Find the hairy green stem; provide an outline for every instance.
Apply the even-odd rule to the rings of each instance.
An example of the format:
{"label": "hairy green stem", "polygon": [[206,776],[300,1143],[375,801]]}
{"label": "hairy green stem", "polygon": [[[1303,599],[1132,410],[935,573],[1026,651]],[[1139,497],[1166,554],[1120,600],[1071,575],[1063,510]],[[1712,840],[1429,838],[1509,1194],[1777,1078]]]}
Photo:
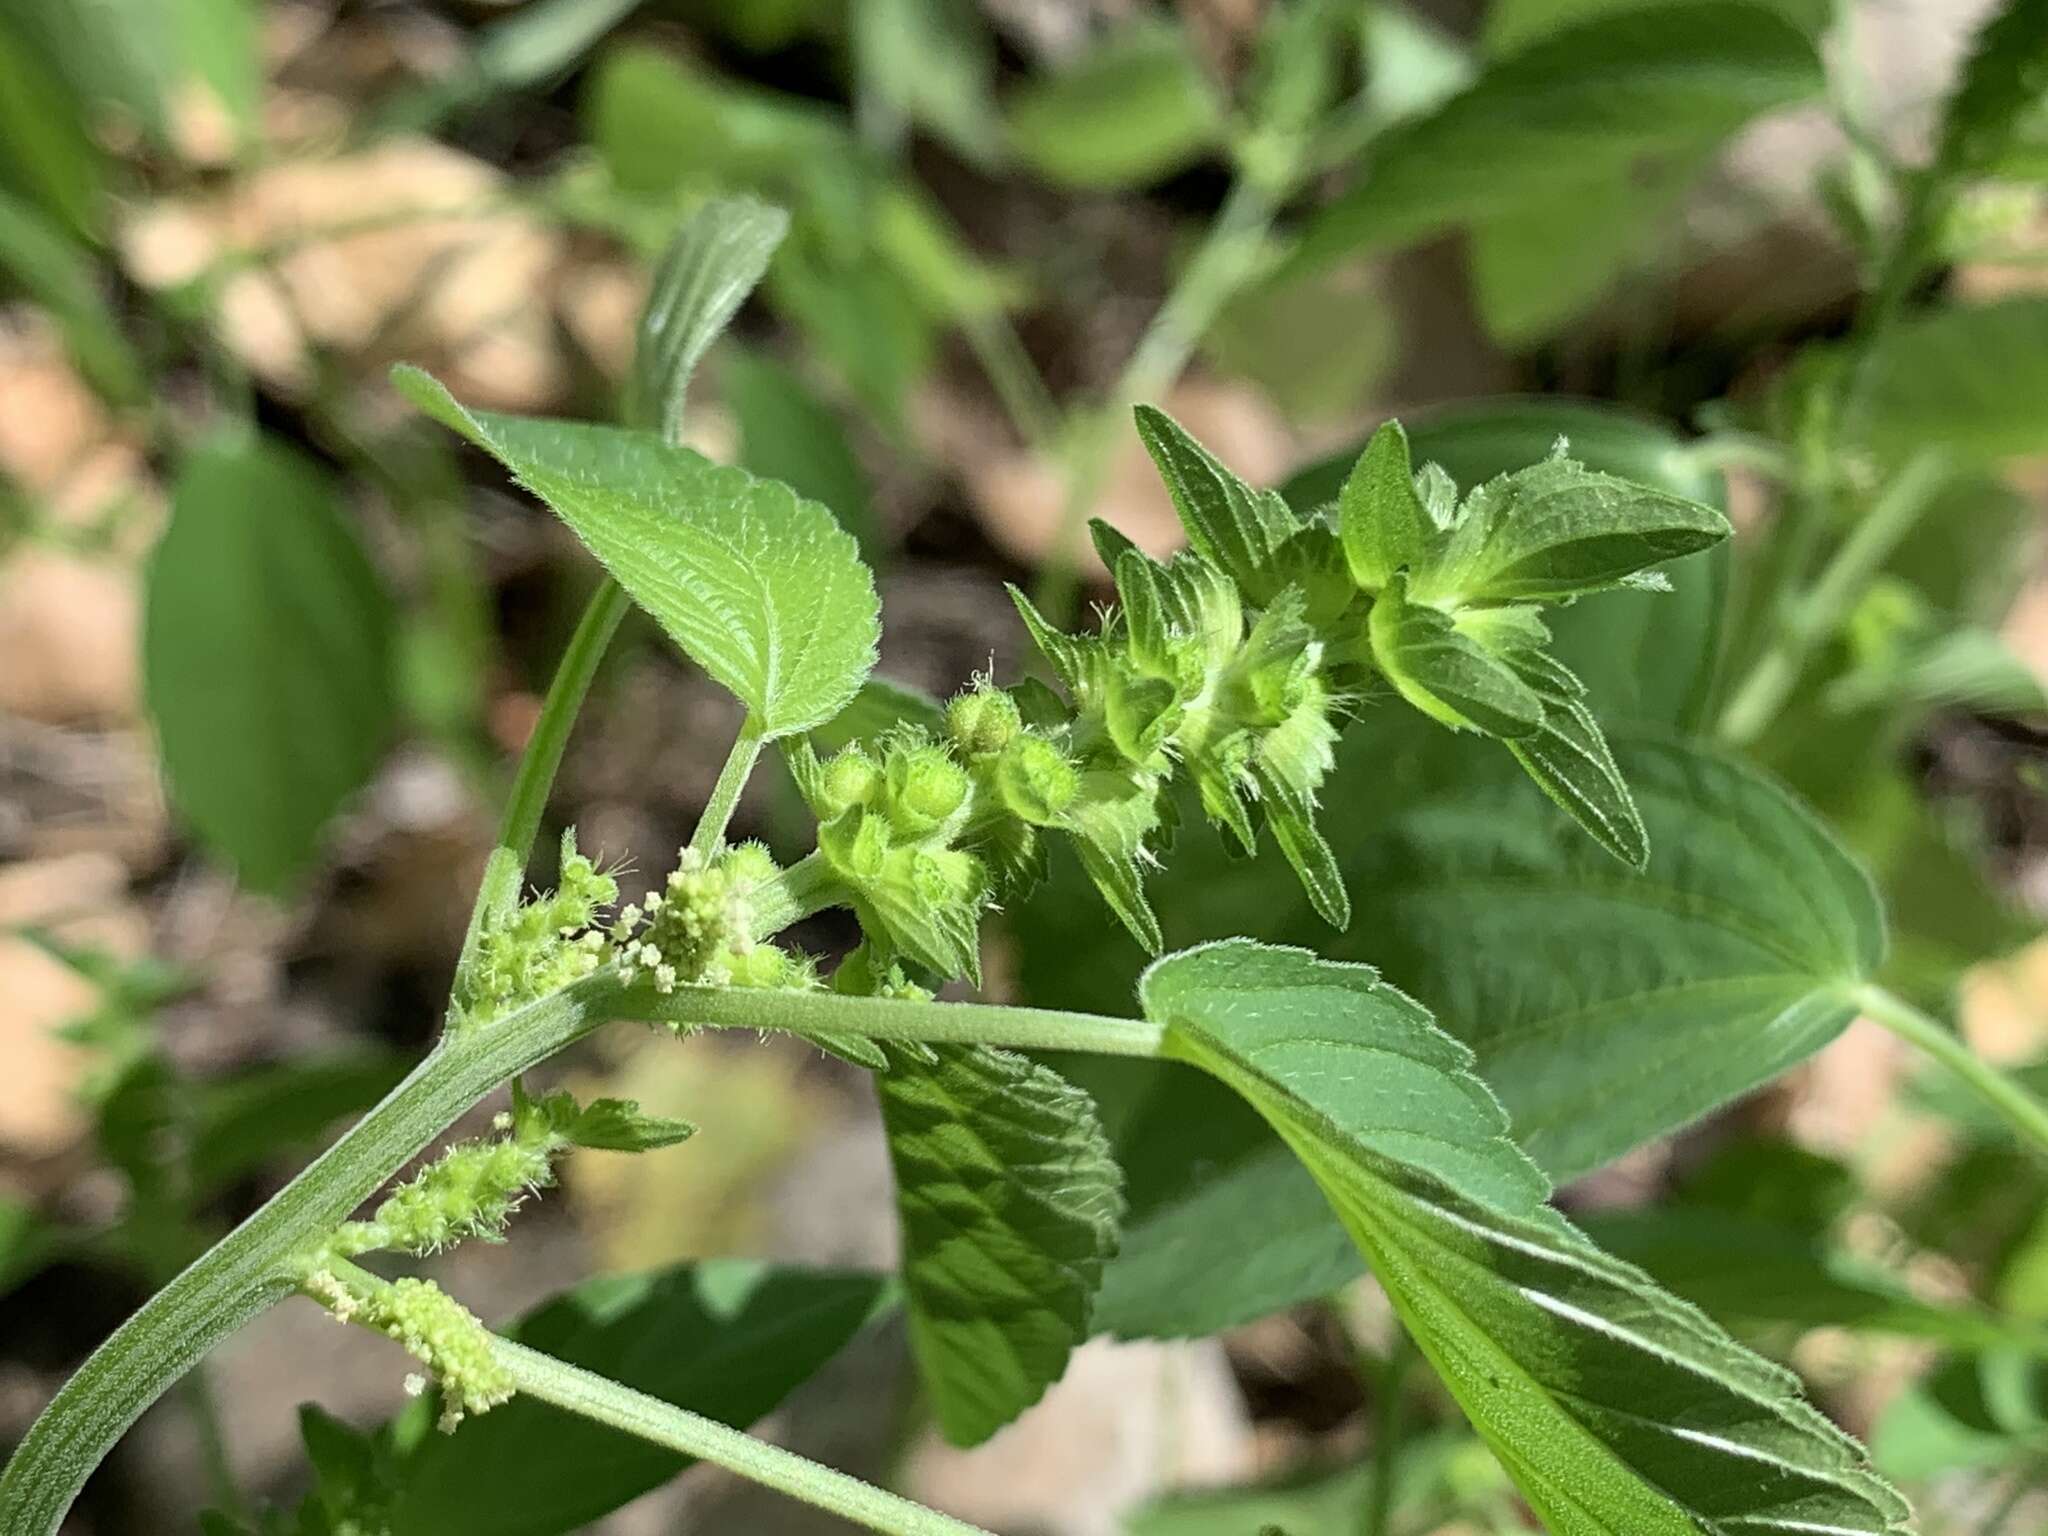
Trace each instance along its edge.
{"label": "hairy green stem", "polygon": [[91,1472],[139,1415],[195,1366],[212,1346],[296,1289],[296,1261],[481,1097],[611,1016],[606,1004],[620,989],[608,971],[514,1012],[478,1031],[446,1038],[376,1107],[272,1198],[141,1307],[74,1374],[31,1427],[0,1479],[0,1536],[51,1536]]}
{"label": "hairy green stem", "polygon": [[1806,593],[1791,603],[1774,640],[1734,691],[1718,723],[1717,733],[1725,743],[1742,748],[1755,742],[1778,715],[1797,686],[1812,652],[1835,632],[1899,543],[1931,506],[1947,472],[1940,454],[1924,451],[1910,459],[1860,519]]}
{"label": "hairy green stem", "polygon": [[1373,1471],[1361,1527],[1361,1536],[1387,1536],[1392,1509],[1392,1498],[1399,1452],[1404,1433],[1403,1392],[1415,1351],[1404,1329],[1397,1326],[1390,1352],[1377,1375],[1373,1441],[1372,1445]]}
{"label": "hairy green stem", "polygon": [[457,970],[468,963],[488,917],[504,913],[516,904],[525,870],[566,745],[595,673],[632,602],[622,588],[607,576],[592,595],[565,650],[520,761],[501,821],[497,842],[488,861],[468,926]]}
{"label": "hairy green stem", "polygon": [[1148,1058],[1159,1054],[1164,1030],[1151,1022],[1017,1006],[949,1003],[734,988],[681,987],[666,995],[641,986],[618,998],[619,1016],[678,1025],[804,1033],[819,1031],[859,1034],[875,1039],[943,1043],[973,1043],[1027,1050],[1062,1050]]}
{"label": "hairy green stem", "polygon": [[766,744],[759,721],[749,712],[721,771],[691,840],[690,849],[706,859],[715,855],[723,844],[724,835],[741,793]]}
{"label": "hairy green stem", "polygon": [[778,1446],[508,1340],[495,1339],[492,1350],[521,1392],[656,1445],[714,1464],[869,1530],[892,1536],[991,1536],[988,1532]]}
{"label": "hairy green stem", "polygon": [[[653,1444],[721,1467],[886,1536],[991,1536],[988,1532],[712,1419],[503,1337],[486,1333],[488,1348],[517,1391]],[[322,1266],[353,1295],[368,1300],[393,1291],[393,1283],[345,1259],[329,1258]],[[372,1326],[360,1316],[351,1317],[361,1326]]]}
{"label": "hairy green stem", "polygon": [[1157,1054],[1162,1031],[1149,1023],[1027,1008],[843,997],[831,994],[687,988],[665,995],[645,986],[626,988],[610,967],[485,1025],[447,1036],[387,1097],[266,1204],[141,1307],[80,1367],[37,1420],[0,1477],[0,1536],[52,1536],[88,1476],[137,1417],[197,1364],[213,1345],[297,1289],[301,1263],[339,1223],[482,1097],[611,1018],[775,1031],[838,1030],[884,1039],[958,1042],[1142,1056]]}
{"label": "hairy green stem", "polygon": [[1947,1068],[2013,1127],[2037,1152],[2048,1156],[2048,1107],[2011,1076],[1979,1057],[1954,1029],[1873,982],[1857,988],[1854,999],[1864,1015],[1926,1052]]}

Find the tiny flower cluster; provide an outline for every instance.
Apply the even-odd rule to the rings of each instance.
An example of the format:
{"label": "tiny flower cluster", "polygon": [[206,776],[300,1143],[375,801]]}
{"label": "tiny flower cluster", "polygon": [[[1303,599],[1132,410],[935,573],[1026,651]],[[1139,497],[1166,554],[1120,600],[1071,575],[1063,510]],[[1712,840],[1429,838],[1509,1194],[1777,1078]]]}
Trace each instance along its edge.
{"label": "tiny flower cluster", "polygon": [[[440,1386],[441,1398],[440,1430],[451,1434],[467,1416],[482,1414],[514,1396],[512,1377],[493,1352],[491,1336],[475,1316],[432,1282],[408,1277],[364,1291],[355,1290],[329,1269],[316,1269],[305,1278],[304,1290],[323,1303],[340,1322],[356,1322],[392,1337],[426,1368]],[[423,1384],[418,1377],[410,1377],[407,1388],[417,1391]]]}
{"label": "tiny flower cluster", "polygon": [[818,984],[809,960],[755,938],[754,895],[782,873],[763,844],[748,841],[709,858],[691,847],[680,849],[678,863],[661,888],[620,912],[613,934],[622,980],[631,985],[644,979],[666,994],[683,984],[805,989]]}
{"label": "tiny flower cluster", "polygon": [[487,916],[470,957],[456,981],[451,1023],[458,1028],[482,1024],[556,991],[597,970],[610,956],[610,940],[602,922],[602,912],[618,900],[617,879],[577,851],[573,827],[563,836],[560,879],[557,888],[499,915]]}
{"label": "tiny flower cluster", "polygon": [[330,1251],[343,1256],[390,1250],[422,1255],[437,1252],[471,1237],[496,1242],[527,1197],[553,1184],[553,1160],[568,1140],[549,1115],[526,1108],[527,1100],[496,1119],[494,1129],[500,1134],[456,1143],[382,1201],[368,1220],[343,1223],[330,1243]]}

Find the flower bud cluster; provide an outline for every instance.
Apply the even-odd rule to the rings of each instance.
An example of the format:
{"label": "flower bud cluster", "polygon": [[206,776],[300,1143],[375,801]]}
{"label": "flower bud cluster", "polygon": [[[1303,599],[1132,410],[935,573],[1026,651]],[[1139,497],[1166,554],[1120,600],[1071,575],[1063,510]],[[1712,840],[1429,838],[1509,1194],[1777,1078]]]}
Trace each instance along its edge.
{"label": "flower bud cluster", "polygon": [[472,1237],[496,1242],[526,1197],[553,1184],[553,1161],[567,1141],[549,1115],[522,1097],[513,1113],[499,1115],[493,1136],[457,1142],[382,1201],[368,1220],[342,1224],[330,1244],[330,1251],[345,1256],[390,1249],[425,1256]]}
{"label": "flower bud cluster", "polygon": [[679,850],[678,863],[660,889],[622,910],[613,932],[622,979],[629,984],[645,979],[665,994],[683,984],[805,989],[816,985],[815,973],[808,959],[754,939],[754,894],[781,875],[773,858],[763,844],[748,841],[710,858],[689,847]]}
{"label": "flower bud cluster", "polygon": [[1155,562],[1106,525],[1096,524],[1097,546],[1114,574],[1121,605],[1095,638],[1062,635],[1019,593],[1013,593],[1027,626],[1072,699],[1074,714],[1066,736],[1084,788],[1055,823],[1075,836],[1084,865],[1124,924],[1150,949],[1160,947],[1160,931],[1143,889],[1142,872],[1169,829],[1167,787],[1178,772],[1196,785],[1205,813],[1250,852],[1257,841],[1252,809],[1257,805],[1324,916],[1341,926],[1349,914],[1333,858],[1312,822],[1316,793],[1333,762],[1334,717],[1346,696],[1325,667],[1324,644],[1309,623],[1309,587],[1290,581],[1256,609],[1222,567],[1193,550]]}
{"label": "flower bud cluster", "polygon": [[618,899],[617,879],[576,850],[574,829],[564,832],[559,886],[498,916],[487,916],[454,988],[453,1022],[458,1028],[482,1024],[558,990],[591,973],[610,957],[610,941],[602,923],[602,912]]}
{"label": "flower bud cluster", "polygon": [[983,679],[954,699],[946,710],[943,734],[906,725],[820,761],[805,747],[791,756],[799,785],[819,822],[818,851],[887,966],[898,956],[939,976],[979,976],[979,917],[990,903],[1028,884],[1040,871],[1039,829],[1058,824],[1079,791],[1079,776],[1054,734],[1024,721],[1017,699]]}
{"label": "flower bud cluster", "polygon": [[515,1391],[511,1375],[495,1356],[489,1333],[472,1313],[430,1281],[409,1277],[359,1293],[329,1270],[319,1269],[308,1276],[304,1287],[342,1322],[358,1322],[396,1340],[435,1377],[441,1392],[440,1430],[451,1434],[467,1416],[483,1413],[509,1400]]}

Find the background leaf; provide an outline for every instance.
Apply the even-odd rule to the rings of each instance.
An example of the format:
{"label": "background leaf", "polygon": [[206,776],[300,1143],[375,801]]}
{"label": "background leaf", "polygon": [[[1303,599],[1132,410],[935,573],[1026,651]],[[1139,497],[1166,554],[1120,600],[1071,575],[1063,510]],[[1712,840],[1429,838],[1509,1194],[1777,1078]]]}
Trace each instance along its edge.
{"label": "background leaf", "polygon": [[1182,31],[1169,25],[1130,25],[1054,73],[1033,79],[1011,95],[1005,105],[1009,145],[1022,161],[1050,181],[1066,186],[1102,190],[1141,185],[1182,167],[1215,145],[1222,127],[1221,105]]}
{"label": "background leaf", "polygon": [[[613,1275],[585,1282],[527,1316],[512,1335],[534,1348],[739,1428],[758,1420],[834,1355],[873,1317],[888,1291],[882,1276],[774,1269],[745,1260],[710,1260],[643,1275]],[[427,1435],[404,1465],[391,1525],[394,1536],[555,1536],[579,1529],[677,1474],[690,1460],[529,1398],[518,1398],[486,1415],[469,1418],[453,1436]]]}
{"label": "background leaf", "polygon": [[364,782],[384,749],[391,722],[391,609],[378,577],[343,516],[330,480],[297,452],[260,435],[231,432],[207,440],[190,455],[177,476],[170,523],[148,568],[143,648],[144,685],[171,797],[205,843],[255,889],[280,892],[310,865],[323,827],[345,797]]}
{"label": "background leaf", "polygon": [[747,199],[719,199],[707,204],[682,224],[654,272],[651,289],[636,331],[630,413],[635,421],[673,439],[679,432],[688,386],[701,357],[761,279],[789,224],[785,211]]}
{"label": "background leaf", "polygon": [[768,739],[800,732],[832,718],[852,697],[874,663],[880,606],[853,540],[823,507],[778,484],[720,465],[650,434],[582,424],[467,411],[430,375],[400,368],[394,382],[422,410],[490,452],[565,520],[634,598],[690,657],[746,705]]}
{"label": "background leaf", "polygon": [[1375,143],[1358,185],[1312,220],[1297,259],[1303,263],[1414,241],[1457,223],[1577,195],[1583,185],[1627,176],[1639,158],[1685,156],[1713,144],[1759,113],[1819,94],[1824,82],[1812,42],[1771,12],[1746,4],[1681,3],[1632,7],[1558,30],[1484,69],[1471,85],[1430,113],[1402,124]]}
{"label": "background leaf", "polygon": [[753,474],[788,484],[796,493],[831,508],[842,525],[854,534],[871,565],[882,548],[869,482],[838,415],[806,385],[796,372],[779,361],[751,349],[733,348],[724,360],[719,379],[723,402],[736,418],[740,434],[740,464]]}
{"label": "background leaf", "polygon": [[1071,1349],[1088,1336],[1092,1302],[1104,1262],[1114,1249],[1121,1210],[1120,1175],[1087,1096],[1049,1069],[1010,1053],[977,1047],[939,1047],[929,1067],[893,1051],[890,1071],[875,1078],[894,1168],[903,1233],[903,1273],[912,1347],[943,1433],[956,1444],[977,1444],[1032,1405],[1063,1372]]}
{"label": "background leaf", "polygon": [[1927,310],[1899,322],[1875,339],[1856,382],[1847,427],[1856,440],[1887,456],[1903,444],[1938,444],[1952,455],[1984,461],[2042,452],[2048,445],[2048,304],[2048,298],[2024,296],[1987,304]]}
{"label": "background leaf", "polygon": [[1621,1531],[1689,1536],[1703,1530],[1887,1532],[1903,1531],[1907,1506],[1869,1470],[1861,1449],[1797,1397],[1797,1381],[1743,1350],[1696,1311],[1658,1291],[1646,1276],[1606,1257],[1544,1203],[1548,1183],[1505,1137],[1505,1117],[1454,1042],[1433,1028],[1424,1011],[1361,968],[1235,940],[1170,957],[1147,971],[1141,992],[1147,1015],[1166,1026],[1168,1050],[1218,1076],[1250,1100],[1310,1169],[1368,1259],[1406,1328],[1552,1532],[1572,1536]]}
{"label": "background leaf", "polygon": [[1359,896],[1358,939],[1342,949],[1367,954],[1478,1053],[1480,1073],[1504,1096],[1520,1144],[1557,1178],[1577,1175],[1756,1086],[1830,1041],[1856,1014],[1850,992],[1883,958],[1883,919],[1868,881],[1819,822],[1777,785],[1732,762],[1688,747],[1624,742],[1616,755],[1649,830],[1650,862],[1641,877],[1620,868],[1518,781],[1467,782],[1413,804],[1346,860],[1346,881]]}

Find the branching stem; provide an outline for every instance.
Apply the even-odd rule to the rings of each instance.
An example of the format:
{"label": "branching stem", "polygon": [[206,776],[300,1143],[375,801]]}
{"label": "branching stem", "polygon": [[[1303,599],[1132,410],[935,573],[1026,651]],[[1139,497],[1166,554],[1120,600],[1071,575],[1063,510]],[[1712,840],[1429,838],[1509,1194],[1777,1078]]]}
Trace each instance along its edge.
{"label": "branching stem", "polygon": [[724,841],[724,835],[740,796],[765,744],[760,725],[750,713],[744,722],[718,778],[691,840],[690,849],[708,859],[718,852]]}
{"label": "branching stem", "polygon": [[1924,451],[1909,460],[1867,510],[1806,592],[1792,601],[1772,643],[1736,688],[1718,723],[1718,736],[1730,746],[1746,747],[1758,739],[1779,714],[1796,689],[1812,652],[1835,633],[1895,548],[1931,506],[1947,475],[1941,455]]}
{"label": "branching stem", "polygon": [[1865,1015],[1938,1060],[2006,1121],[2039,1153],[2048,1157],[2048,1107],[2011,1076],[1979,1057],[1958,1033],[1939,1020],[1874,983],[1859,987],[1855,1000]]}

